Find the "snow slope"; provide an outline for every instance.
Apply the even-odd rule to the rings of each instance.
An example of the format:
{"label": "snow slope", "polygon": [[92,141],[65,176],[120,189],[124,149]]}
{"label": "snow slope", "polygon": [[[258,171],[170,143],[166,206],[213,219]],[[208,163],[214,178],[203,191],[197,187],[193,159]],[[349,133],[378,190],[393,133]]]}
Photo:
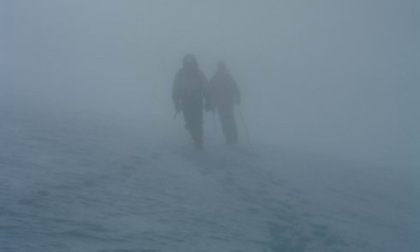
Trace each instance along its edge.
{"label": "snow slope", "polygon": [[404,168],[392,169],[323,158],[312,154],[256,143],[252,151],[246,145],[233,148],[224,147],[218,140],[210,139],[202,152],[191,149],[182,129],[159,125],[128,125],[88,119],[78,120],[44,114],[11,113],[4,109],[1,116],[0,138],[0,252],[40,251],[44,252],[73,251],[121,252],[184,251],[215,251],[219,252],[276,251],[370,251],[420,251],[420,213],[418,177],[419,171]]}

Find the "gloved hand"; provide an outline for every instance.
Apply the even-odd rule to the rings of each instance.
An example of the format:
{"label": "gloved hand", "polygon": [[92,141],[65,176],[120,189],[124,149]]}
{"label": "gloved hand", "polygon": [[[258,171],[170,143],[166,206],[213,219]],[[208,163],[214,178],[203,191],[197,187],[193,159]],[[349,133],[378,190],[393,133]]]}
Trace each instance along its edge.
{"label": "gloved hand", "polygon": [[175,110],[179,113],[179,111],[180,113],[182,109],[182,105],[180,101],[174,101]]}

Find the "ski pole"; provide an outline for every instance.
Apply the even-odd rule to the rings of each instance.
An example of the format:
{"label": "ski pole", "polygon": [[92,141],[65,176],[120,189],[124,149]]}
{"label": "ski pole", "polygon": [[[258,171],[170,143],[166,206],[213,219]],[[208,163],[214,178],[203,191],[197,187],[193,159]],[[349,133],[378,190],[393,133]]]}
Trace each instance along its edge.
{"label": "ski pole", "polygon": [[216,121],[215,116],[215,112],[213,109],[212,113],[213,123],[216,134],[218,134],[218,130]]}

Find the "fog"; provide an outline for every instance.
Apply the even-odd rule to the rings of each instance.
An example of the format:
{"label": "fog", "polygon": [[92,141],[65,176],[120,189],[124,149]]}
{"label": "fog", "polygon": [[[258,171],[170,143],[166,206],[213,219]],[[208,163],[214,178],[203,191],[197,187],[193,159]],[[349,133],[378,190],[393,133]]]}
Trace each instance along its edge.
{"label": "fog", "polygon": [[[384,165],[418,167],[420,163],[419,71],[420,67],[420,17],[420,3],[416,1],[364,1],[291,1],[192,1],[112,1],[108,0],[72,1],[57,1],[53,0],[31,1],[2,0],[0,4],[0,62],[1,66],[0,93],[2,109],[15,106],[25,109],[51,110],[57,113],[72,112],[93,115],[117,116],[122,120],[138,119],[138,123],[153,121],[170,125],[174,113],[170,93],[173,77],[181,66],[182,57],[187,53],[195,53],[202,71],[210,78],[214,74],[217,60],[225,60],[230,71],[237,81],[243,97],[242,108],[253,143],[275,144],[285,148],[307,150],[325,155]],[[247,138],[242,134],[241,140],[244,144]]]}

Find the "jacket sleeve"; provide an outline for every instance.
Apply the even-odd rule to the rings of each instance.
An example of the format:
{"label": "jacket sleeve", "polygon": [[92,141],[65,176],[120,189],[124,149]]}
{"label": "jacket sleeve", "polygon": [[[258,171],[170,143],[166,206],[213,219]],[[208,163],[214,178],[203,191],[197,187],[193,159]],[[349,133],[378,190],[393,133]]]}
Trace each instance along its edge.
{"label": "jacket sleeve", "polygon": [[209,82],[206,77],[203,73],[201,73],[202,85],[203,90],[203,94],[205,101],[205,105],[206,109],[209,109],[211,105],[210,88]]}
{"label": "jacket sleeve", "polygon": [[234,95],[235,103],[239,104],[241,101],[241,94],[237,84],[233,77],[231,77],[232,84],[234,87]]}
{"label": "jacket sleeve", "polygon": [[180,98],[180,80],[180,73],[178,72],[175,76],[172,87],[172,92],[171,96],[174,101],[174,102],[179,100]]}

